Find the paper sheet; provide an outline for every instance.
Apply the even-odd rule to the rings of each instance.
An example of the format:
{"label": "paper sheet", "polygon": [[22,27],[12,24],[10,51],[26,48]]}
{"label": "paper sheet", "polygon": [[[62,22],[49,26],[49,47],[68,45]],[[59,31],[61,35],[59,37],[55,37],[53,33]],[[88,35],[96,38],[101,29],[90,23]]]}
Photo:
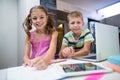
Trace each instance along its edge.
{"label": "paper sheet", "polygon": [[29,67],[25,67],[21,66],[19,67],[9,68],[7,71],[7,80],[54,80],[59,78],[60,77],[59,73],[60,74],[58,70],[57,72],[56,66],[52,65],[50,66],[48,66],[50,67],[45,70],[36,70],[35,68]]}

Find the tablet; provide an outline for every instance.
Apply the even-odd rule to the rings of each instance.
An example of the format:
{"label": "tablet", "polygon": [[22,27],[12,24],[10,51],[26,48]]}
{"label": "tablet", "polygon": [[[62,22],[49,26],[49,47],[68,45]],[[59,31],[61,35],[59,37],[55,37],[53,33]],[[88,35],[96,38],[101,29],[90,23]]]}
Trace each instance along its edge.
{"label": "tablet", "polygon": [[99,73],[113,72],[112,71],[112,69],[105,67],[101,65],[96,64],[88,62],[84,63],[80,63],[66,64],[60,64],[61,70],[62,68],[62,72],[63,74],[62,75],[69,76],[73,76],[82,75],[92,74],[96,73],[94,74]]}

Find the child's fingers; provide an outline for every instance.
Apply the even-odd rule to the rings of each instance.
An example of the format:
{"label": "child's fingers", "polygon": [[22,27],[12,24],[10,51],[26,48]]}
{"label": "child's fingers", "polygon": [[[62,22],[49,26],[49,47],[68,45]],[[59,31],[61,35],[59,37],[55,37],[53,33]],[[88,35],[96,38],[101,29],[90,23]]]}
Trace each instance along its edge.
{"label": "child's fingers", "polygon": [[71,51],[69,47],[66,47],[63,51],[62,53],[65,58],[69,57],[69,56],[71,53]]}
{"label": "child's fingers", "polygon": [[59,55],[58,53],[60,59],[63,58],[62,51]]}
{"label": "child's fingers", "polygon": [[30,66],[32,67],[33,66],[41,59],[41,57],[37,57],[33,59],[32,58]]}
{"label": "child's fingers", "polygon": [[72,53],[76,52],[75,51],[73,47],[68,47],[70,48],[70,52]]}
{"label": "child's fingers", "polygon": [[22,66],[26,67],[28,65],[25,63],[23,63]]}
{"label": "child's fingers", "polygon": [[63,57],[66,57],[66,54],[67,52],[65,48],[62,52]]}
{"label": "child's fingers", "polygon": [[65,59],[67,56],[66,52],[63,52],[62,54]]}
{"label": "child's fingers", "polygon": [[30,66],[30,60],[26,62],[21,65],[25,67],[27,66]]}
{"label": "child's fingers", "polygon": [[47,68],[48,64],[49,63],[47,63],[42,59],[40,59],[36,64],[35,63],[33,67],[35,67],[40,70],[42,70],[46,68]]}
{"label": "child's fingers", "polygon": [[70,51],[69,55],[68,56],[68,57],[72,57],[75,51],[74,51],[73,47],[69,47]]}

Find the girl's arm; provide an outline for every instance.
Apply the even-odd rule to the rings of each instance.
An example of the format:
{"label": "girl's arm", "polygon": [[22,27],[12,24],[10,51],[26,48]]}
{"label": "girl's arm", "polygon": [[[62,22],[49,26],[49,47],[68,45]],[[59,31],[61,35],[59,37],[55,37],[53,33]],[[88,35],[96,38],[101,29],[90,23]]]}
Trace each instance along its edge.
{"label": "girl's arm", "polygon": [[56,30],[54,33],[53,31],[52,38],[50,44],[50,46],[45,57],[43,59],[46,61],[44,62],[49,62],[55,55],[56,51],[57,41],[58,32]]}
{"label": "girl's arm", "polygon": [[24,55],[23,60],[25,64],[27,62],[31,59],[29,58],[30,52],[31,44],[29,40],[28,40],[26,36],[25,47],[24,51]]}

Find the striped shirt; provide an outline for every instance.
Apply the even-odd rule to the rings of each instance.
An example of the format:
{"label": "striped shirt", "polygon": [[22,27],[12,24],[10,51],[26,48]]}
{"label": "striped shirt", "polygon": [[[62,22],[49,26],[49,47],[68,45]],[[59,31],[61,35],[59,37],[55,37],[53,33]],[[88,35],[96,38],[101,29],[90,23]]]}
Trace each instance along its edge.
{"label": "striped shirt", "polygon": [[91,34],[89,29],[84,29],[86,30],[82,30],[81,36],[79,37],[77,41],[74,39],[73,33],[74,32],[70,31],[64,35],[62,43],[62,45],[71,46],[73,46],[74,49],[80,49],[84,47],[84,43],[87,41],[92,41],[90,42],[94,41],[94,39],[92,35],[93,34]]}

